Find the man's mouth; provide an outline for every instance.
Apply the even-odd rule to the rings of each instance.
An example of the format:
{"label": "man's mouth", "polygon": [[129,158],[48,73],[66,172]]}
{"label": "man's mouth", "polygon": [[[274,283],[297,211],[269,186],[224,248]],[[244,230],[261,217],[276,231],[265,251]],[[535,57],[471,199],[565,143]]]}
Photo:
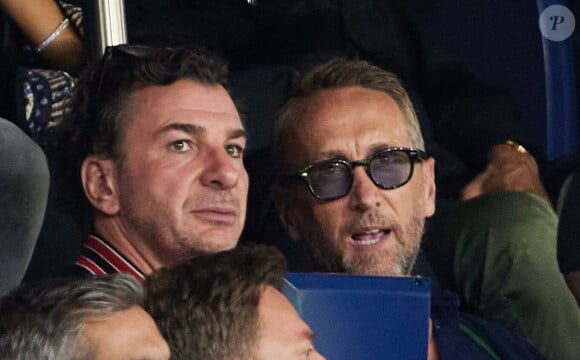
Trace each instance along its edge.
{"label": "man's mouth", "polygon": [[230,207],[218,206],[213,206],[211,207],[207,207],[194,210],[193,213],[196,217],[204,221],[216,224],[226,225],[230,225],[235,223],[237,219],[237,214],[236,210]]}
{"label": "man's mouth", "polygon": [[383,240],[392,231],[389,229],[371,229],[364,231],[355,233],[351,235],[351,239],[353,240],[356,245],[363,246],[369,246],[377,244]]}

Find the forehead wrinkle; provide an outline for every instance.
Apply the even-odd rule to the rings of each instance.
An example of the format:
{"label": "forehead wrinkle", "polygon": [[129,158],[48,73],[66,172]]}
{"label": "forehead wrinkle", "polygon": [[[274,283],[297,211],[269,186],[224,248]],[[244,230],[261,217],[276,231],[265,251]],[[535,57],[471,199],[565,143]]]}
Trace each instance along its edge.
{"label": "forehead wrinkle", "polygon": [[359,147],[359,153],[364,154],[365,159],[366,158],[374,154],[379,151],[385,150],[391,148],[401,147],[403,146],[399,144],[395,144],[387,142],[376,142],[378,143],[373,143],[370,145],[366,146],[366,149],[360,149]]}
{"label": "forehead wrinkle", "polygon": [[175,122],[168,124],[159,129],[155,131],[154,136],[173,130],[180,131],[187,133],[191,135],[204,136],[207,132],[206,128],[195,124],[183,123]]}
{"label": "forehead wrinkle", "polygon": [[[363,89],[327,90],[318,93],[307,99],[304,114],[299,119],[299,123],[292,127],[295,132],[299,132],[300,124],[312,130],[307,133],[303,132],[299,135],[307,139],[301,139],[304,143],[316,132],[323,132],[327,130],[338,133],[338,137],[335,141],[323,142],[326,148],[312,154],[318,159],[331,156],[342,157],[351,150],[356,151],[357,157],[366,156],[379,149],[389,147],[396,147],[409,145],[409,134],[399,109],[391,98],[384,94],[366,94],[374,96],[363,96]],[[366,125],[354,128],[358,132],[354,134],[345,134],[340,128],[342,123],[356,123],[360,117],[368,120]],[[349,139],[355,141],[345,149],[340,142],[347,141]],[[354,100],[359,101],[356,106],[356,110],[350,106]],[[375,98],[380,95],[380,102]],[[364,113],[358,113],[359,109]],[[357,90],[352,94],[352,90]],[[352,98],[353,94],[356,99]]]}

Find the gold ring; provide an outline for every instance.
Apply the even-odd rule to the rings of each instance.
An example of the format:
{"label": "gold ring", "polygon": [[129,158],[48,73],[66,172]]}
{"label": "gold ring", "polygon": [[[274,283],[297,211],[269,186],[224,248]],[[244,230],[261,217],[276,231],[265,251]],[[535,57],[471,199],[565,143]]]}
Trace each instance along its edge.
{"label": "gold ring", "polygon": [[526,148],[520,144],[516,142],[511,140],[507,140],[505,143],[505,144],[510,146],[516,150],[518,152],[522,154],[527,154],[528,152]]}

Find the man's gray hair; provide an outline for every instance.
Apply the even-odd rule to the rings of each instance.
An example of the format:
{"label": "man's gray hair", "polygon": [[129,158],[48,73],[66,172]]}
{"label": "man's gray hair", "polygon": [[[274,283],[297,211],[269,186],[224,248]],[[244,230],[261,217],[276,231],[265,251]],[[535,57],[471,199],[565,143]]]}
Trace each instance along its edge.
{"label": "man's gray hair", "polygon": [[144,294],[141,284],[131,276],[124,274],[114,274],[105,276],[71,280],[60,279],[31,285],[22,286],[0,300],[0,358],[28,360],[28,359],[63,360],[92,359],[94,351],[93,347],[82,333],[83,327],[86,322],[107,320],[120,312],[135,306],[143,306]]}
{"label": "man's gray hair", "polygon": [[289,158],[292,153],[296,120],[301,118],[306,110],[305,100],[323,90],[335,89],[344,87],[357,86],[386,93],[394,100],[402,115],[413,146],[420,149],[424,149],[424,142],[415,110],[407,92],[396,75],[362,60],[353,60],[342,58],[336,58],[326,63],[315,67],[301,76],[294,85],[292,94],[279,111],[274,122],[272,141],[274,159],[274,164],[278,164],[281,169],[275,169],[279,171],[288,166]]}

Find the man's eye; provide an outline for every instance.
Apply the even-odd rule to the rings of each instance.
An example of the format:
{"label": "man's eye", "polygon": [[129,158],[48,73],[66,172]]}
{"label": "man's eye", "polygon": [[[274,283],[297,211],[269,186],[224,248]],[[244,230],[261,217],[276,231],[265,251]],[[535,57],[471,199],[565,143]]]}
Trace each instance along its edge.
{"label": "man's eye", "polygon": [[305,356],[306,354],[306,358],[307,360],[311,358],[310,357],[314,350],[315,349],[311,348],[307,350],[306,349]]}
{"label": "man's eye", "polygon": [[170,150],[177,152],[185,152],[191,149],[191,145],[190,141],[186,140],[179,140],[171,143],[169,145]]}
{"label": "man's eye", "polygon": [[348,171],[348,168],[344,165],[340,163],[334,162],[330,162],[332,163],[328,163],[316,166],[312,169],[312,174],[315,174],[319,176],[333,176],[340,175],[346,171]]}
{"label": "man's eye", "polygon": [[242,157],[244,149],[242,146],[238,145],[227,145],[226,148],[226,150],[230,156],[234,158],[238,158]]}
{"label": "man's eye", "polygon": [[326,166],[325,171],[330,174],[343,171],[344,166],[342,164],[338,163],[333,163]]}

